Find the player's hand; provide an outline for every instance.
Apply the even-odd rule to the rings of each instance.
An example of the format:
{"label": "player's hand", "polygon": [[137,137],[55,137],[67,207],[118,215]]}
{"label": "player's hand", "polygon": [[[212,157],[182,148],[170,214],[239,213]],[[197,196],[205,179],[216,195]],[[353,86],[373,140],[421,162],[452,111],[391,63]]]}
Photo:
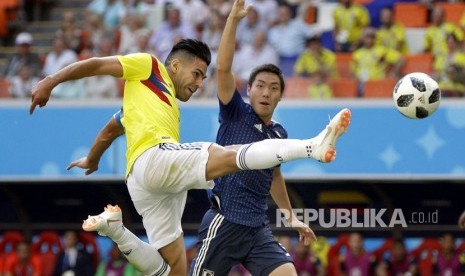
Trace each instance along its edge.
{"label": "player's hand", "polygon": [[83,157],[79,159],[72,162],[71,162],[67,168],[67,170],[69,170],[74,167],[77,167],[86,170],[85,175],[89,175],[98,170],[98,162],[99,161],[95,162],[90,161],[87,157]]}
{"label": "player's hand", "polygon": [[239,20],[245,17],[250,10],[252,9],[252,5],[247,5],[249,6],[245,7],[245,0],[235,0],[231,10],[230,15],[232,18],[239,19]]}
{"label": "player's hand", "polygon": [[46,78],[42,80],[33,87],[31,91],[31,97],[32,101],[29,112],[32,114],[37,106],[42,107],[46,105],[50,97],[51,93],[52,90],[54,86],[51,79],[47,77],[48,78]]}
{"label": "player's hand", "polygon": [[316,236],[311,228],[306,224],[294,218],[291,222],[291,227],[295,230],[299,232],[299,241],[303,241],[305,245],[309,245],[311,241],[312,242],[317,240]]}
{"label": "player's hand", "polygon": [[465,228],[465,212],[464,210],[460,217],[458,221],[458,226],[463,229]]}

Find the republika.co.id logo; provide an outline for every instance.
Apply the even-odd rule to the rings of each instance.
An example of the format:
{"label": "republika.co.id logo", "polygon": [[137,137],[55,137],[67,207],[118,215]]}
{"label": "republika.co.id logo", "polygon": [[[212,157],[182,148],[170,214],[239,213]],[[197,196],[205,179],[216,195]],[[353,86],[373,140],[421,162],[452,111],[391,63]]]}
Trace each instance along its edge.
{"label": "republika.co.id logo", "polygon": [[[343,228],[347,227],[360,228],[388,228],[401,227],[406,228],[410,224],[438,224],[438,210],[430,212],[412,212],[407,218],[401,208],[394,208],[391,213],[385,208],[380,209],[370,208],[359,208],[347,209],[343,208],[331,209],[313,209],[309,208],[301,209],[296,209],[293,209],[294,217],[308,225],[313,224],[317,224],[324,228],[328,228],[339,227]],[[276,227],[292,227],[290,220],[291,216],[290,210],[282,209],[277,209],[276,214]]]}

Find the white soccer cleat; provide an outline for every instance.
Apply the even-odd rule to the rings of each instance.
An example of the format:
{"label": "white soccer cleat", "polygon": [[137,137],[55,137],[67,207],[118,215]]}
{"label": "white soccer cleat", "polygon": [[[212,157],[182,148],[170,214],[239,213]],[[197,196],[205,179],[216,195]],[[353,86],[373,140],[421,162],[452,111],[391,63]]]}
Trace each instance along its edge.
{"label": "white soccer cleat", "polygon": [[308,149],[310,156],[316,160],[325,163],[335,160],[336,152],[335,148],[338,138],[346,132],[350,123],[351,117],[351,112],[349,109],[345,108],[338,113],[329,123],[326,127],[319,135],[309,141],[312,141],[312,145]]}
{"label": "white soccer cleat", "polygon": [[113,236],[113,234],[123,228],[122,217],[122,213],[120,207],[117,205],[113,206],[109,204],[104,208],[104,212],[96,216],[91,216],[89,215],[87,219],[83,221],[83,225],[82,226],[83,230],[89,232],[93,231],[97,231],[99,235],[104,236]]}

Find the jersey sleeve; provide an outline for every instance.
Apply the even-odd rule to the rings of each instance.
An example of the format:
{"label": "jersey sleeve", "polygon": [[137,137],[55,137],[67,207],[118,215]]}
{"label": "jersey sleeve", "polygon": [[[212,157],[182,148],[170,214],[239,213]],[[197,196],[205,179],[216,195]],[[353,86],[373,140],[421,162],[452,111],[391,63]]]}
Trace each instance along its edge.
{"label": "jersey sleeve", "polygon": [[219,99],[220,110],[219,114],[219,118],[220,122],[229,121],[236,121],[238,120],[245,115],[246,111],[246,104],[239,93],[236,89],[232,98],[229,103],[225,104],[223,104]]}
{"label": "jersey sleeve", "polygon": [[145,80],[149,78],[151,74],[152,68],[152,57],[150,54],[142,53],[137,53],[121,56],[117,56],[123,68],[123,75],[122,79],[127,80]]}

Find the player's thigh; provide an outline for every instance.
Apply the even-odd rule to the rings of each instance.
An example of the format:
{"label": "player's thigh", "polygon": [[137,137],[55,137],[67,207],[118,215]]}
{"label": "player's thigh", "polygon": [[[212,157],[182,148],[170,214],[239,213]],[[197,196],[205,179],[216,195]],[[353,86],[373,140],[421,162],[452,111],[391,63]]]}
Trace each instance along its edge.
{"label": "player's thigh", "polygon": [[171,270],[170,275],[187,275],[187,261],[186,256],[183,236],[182,235],[171,243],[159,249],[159,252],[163,258],[167,263],[170,267]]}
{"label": "player's thigh", "polygon": [[268,274],[271,276],[297,276],[297,273],[295,267],[292,263],[285,263],[276,268],[270,273]]}
{"label": "player's thigh", "polygon": [[209,156],[206,168],[206,179],[209,180],[213,179],[232,173],[240,171],[236,164],[236,157],[238,146],[223,147],[217,144],[213,144],[208,148]]}
{"label": "player's thigh", "polygon": [[144,189],[141,183],[137,182],[133,174],[130,174],[127,180],[127,185],[130,196],[137,211],[142,217],[142,221],[148,237],[149,243],[158,249],[167,245],[179,238],[182,234],[181,220],[187,197],[187,191],[174,194],[166,193],[151,193]]}
{"label": "player's thigh", "polygon": [[[269,275],[274,271],[280,267],[286,271],[290,271],[290,274],[278,274],[281,275],[296,275],[296,274],[292,259],[290,255],[274,238],[269,227],[268,226],[264,226],[256,233],[253,246],[244,264],[245,267],[249,270],[252,275]],[[283,265],[288,264],[290,265],[283,266]]]}
{"label": "player's thigh", "polygon": [[189,276],[211,275],[226,276],[234,265],[239,264],[242,259],[247,255],[249,246],[246,239],[248,232],[243,230],[243,226],[231,223],[225,220],[223,216],[214,209],[210,209],[205,214],[199,227],[198,242],[198,251],[190,267]]}
{"label": "player's thigh", "polygon": [[144,189],[151,193],[159,194],[160,193],[176,193],[192,189],[207,189],[213,187],[213,182],[206,179],[206,167],[209,157],[209,148],[211,143],[197,142],[199,143],[171,144],[161,144],[146,151],[135,162],[132,173],[135,175],[137,181],[141,182]]}

